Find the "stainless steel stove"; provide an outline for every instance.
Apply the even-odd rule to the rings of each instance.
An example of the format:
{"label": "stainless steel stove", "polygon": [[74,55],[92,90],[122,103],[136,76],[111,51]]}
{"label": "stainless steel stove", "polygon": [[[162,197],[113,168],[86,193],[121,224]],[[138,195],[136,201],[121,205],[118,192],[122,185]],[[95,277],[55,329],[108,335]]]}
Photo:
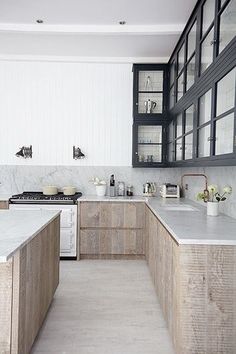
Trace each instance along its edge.
{"label": "stainless steel stove", "polygon": [[68,196],[65,195],[61,192],[55,195],[51,195],[49,196],[45,195],[41,192],[23,192],[23,193],[15,195],[12,196],[8,201],[12,204],[76,204],[77,200],[82,196],[82,193],[80,192],[75,193],[74,195]]}

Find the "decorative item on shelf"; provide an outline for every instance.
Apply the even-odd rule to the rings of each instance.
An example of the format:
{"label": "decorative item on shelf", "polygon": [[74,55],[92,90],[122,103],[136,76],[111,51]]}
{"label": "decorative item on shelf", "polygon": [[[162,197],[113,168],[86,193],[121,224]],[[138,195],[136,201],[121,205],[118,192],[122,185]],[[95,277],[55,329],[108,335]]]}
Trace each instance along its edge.
{"label": "decorative item on shelf", "polygon": [[91,182],[95,185],[96,189],[96,192],[97,196],[105,196],[106,194],[106,184],[105,180],[100,179],[97,177],[95,177],[90,180],[90,182]]}
{"label": "decorative item on shelf", "polygon": [[157,105],[158,104],[154,101],[151,101],[149,98],[148,100],[144,102],[145,108],[146,113],[148,114],[152,114],[154,110]]}
{"label": "decorative item on shelf", "polygon": [[209,196],[207,201],[206,200],[205,198],[205,194],[202,192],[198,193],[197,195],[197,199],[205,201],[207,202],[207,216],[218,216],[219,214],[219,203],[226,200],[226,195],[230,195],[232,192],[232,187],[230,186],[225,186],[223,189],[223,193],[221,194],[217,191],[218,189],[216,185],[210,185],[209,187],[208,185]]}
{"label": "decorative item on shelf", "polygon": [[153,87],[152,82],[150,75],[149,77],[148,75],[145,83],[145,91],[153,91]]}
{"label": "decorative item on shelf", "polygon": [[143,155],[139,155],[138,158],[139,162],[144,162],[145,160],[145,156]]}
{"label": "decorative item on shelf", "polygon": [[73,146],[73,159],[78,160],[76,159],[81,159],[85,158],[85,155],[84,154],[79,147],[77,147]]}
{"label": "decorative item on shelf", "polygon": [[153,162],[153,155],[147,155],[147,162]]}
{"label": "decorative item on shelf", "polygon": [[32,145],[28,146],[30,147],[22,146],[20,149],[15,155],[15,156],[27,159],[28,158],[32,158]]}

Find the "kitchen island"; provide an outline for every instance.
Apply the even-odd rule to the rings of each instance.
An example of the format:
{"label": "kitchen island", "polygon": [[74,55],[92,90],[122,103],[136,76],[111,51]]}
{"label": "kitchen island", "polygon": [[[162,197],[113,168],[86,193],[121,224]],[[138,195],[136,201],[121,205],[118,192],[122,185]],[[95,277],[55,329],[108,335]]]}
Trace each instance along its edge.
{"label": "kitchen island", "polygon": [[22,211],[2,210],[0,213],[0,330],[0,353],[23,354],[28,354],[46,315],[59,281],[59,257],[60,213],[52,211]]}

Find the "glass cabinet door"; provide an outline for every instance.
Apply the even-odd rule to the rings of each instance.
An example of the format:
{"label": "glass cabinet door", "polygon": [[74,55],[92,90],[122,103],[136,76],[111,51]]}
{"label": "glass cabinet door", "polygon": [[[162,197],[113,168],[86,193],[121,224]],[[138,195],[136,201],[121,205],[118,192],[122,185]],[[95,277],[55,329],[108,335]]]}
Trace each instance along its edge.
{"label": "glass cabinet door", "polygon": [[178,139],[177,139],[175,144],[176,154],[176,161],[181,161],[183,158],[183,153],[182,138]]}
{"label": "glass cabinet door", "polygon": [[215,155],[229,154],[234,152],[234,125],[235,120],[234,116],[235,98],[236,69],[234,68],[217,83],[216,106],[215,131]]}
{"label": "glass cabinet door", "polygon": [[211,134],[211,126],[209,123],[208,125],[203,127],[198,130],[198,156],[199,158],[203,157],[207,157],[210,156],[210,152]]}
{"label": "glass cabinet door", "polygon": [[162,161],[162,126],[160,125],[139,125],[138,128],[138,141],[137,162],[146,164],[155,163],[161,163]]}
{"label": "glass cabinet door", "polygon": [[187,37],[187,60],[189,60],[192,55],[195,51],[196,47],[196,32],[197,30],[196,25],[196,21],[195,21]]}
{"label": "glass cabinet door", "polygon": [[208,34],[203,41],[201,45],[201,74],[210,66],[213,61],[214,45],[214,26],[211,31]]}
{"label": "glass cabinet door", "polygon": [[198,156],[199,158],[203,157],[207,157],[210,156],[211,146],[211,142],[213,138],[211,136],[211,109],[212,111],[211,104],[212,90],[208,90],[204,95],[200,97],[199,101],[198,110],[199,111],[198,116]]}
{"label": "glass cabinet door", "polygon": [[194,84],[195,78],[195,55],[194,55],[187,65],[186,80],[186,91]]}
{"label": "glass cabinet door", "polygon": [[234,145],[234,113],[232,113],[216,121],[215,126],[215,155],[219,155],[233,153]]}
{"label": "glass cabinet door", "polygon": [[168,128],[167,139],[167,158],[168,162],[173,162],[174,160],[174,140],[175,136],[174,129],[175,126],[173,121],[169,124]]}
{"label": "glass cabinet door", "polygon": [[220,16],[220,21],[219,19],[220,24],[219,29],[219,53],[223,52],[222,51],[236,35],[236,0],[231,0],[224,10]]}
{"label": "glass cabinet door", "polygon": [[140,70],[138,78],[138,113],[143,114],[161,114],[163,111],[163,87],[164,75],[163,71],[146,71]]}
{"label": "glass cabinet door", "polygon": [[203,6],[202,11],[202,36],[204,35],[212,24],[214,20],[215,10],[215,0],[206,0]]}
{"label": "glass cabinet door", "polygon": [[193,157],[193,133],[192,133],[190,134],[189,134],[184,137],[184,142],[185,140],[184,145],[185,146],[184,153],[184,159],[187,160],[192,159]]}
{"label": "glass cabinet door", "polygon": [[185,59],[184,48],[184,44],[183,44],[178,53],[178,74],[180,73],[184,66]]}

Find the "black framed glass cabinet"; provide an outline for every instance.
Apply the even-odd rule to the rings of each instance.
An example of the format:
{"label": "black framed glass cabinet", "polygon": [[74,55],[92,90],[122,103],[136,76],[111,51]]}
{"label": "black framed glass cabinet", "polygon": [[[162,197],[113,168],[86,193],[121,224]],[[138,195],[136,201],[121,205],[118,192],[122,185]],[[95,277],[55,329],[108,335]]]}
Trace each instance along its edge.
{"label": "black framed glass cabinet", "polygon": [[167,99],[168,91],[168,64],[136,64],[133,66],[134,78],[133,101],[134,102],[133,111],[134,122],[133,125],[133,167],[153,167],[164,166],[165,154],[165,147],[164,145],[166,130],[168,103]]}
{"label": "black framed glass cabinet", "polygon": [[[163,108],[162,113],[153,111],[150,117],[154,123],[162,125],[162,166],[205,166],[236,165],[236,55],[236,0],[199,0],[172,54],[165,73],[167,80],[167,90],[163,87]],[[144,123],[147,118],[139,108],[139,90],[138,81],[139,67],[134,64],[134,126],[138,123]],[[143,150],[138,146],[139,136],[139,131],[135,126],[133,138],[134,145],[133,154],[133,163],[134,167],[140,164],[144,166],[141,155]],[[145,165],[149,165],[148,158]]]}

